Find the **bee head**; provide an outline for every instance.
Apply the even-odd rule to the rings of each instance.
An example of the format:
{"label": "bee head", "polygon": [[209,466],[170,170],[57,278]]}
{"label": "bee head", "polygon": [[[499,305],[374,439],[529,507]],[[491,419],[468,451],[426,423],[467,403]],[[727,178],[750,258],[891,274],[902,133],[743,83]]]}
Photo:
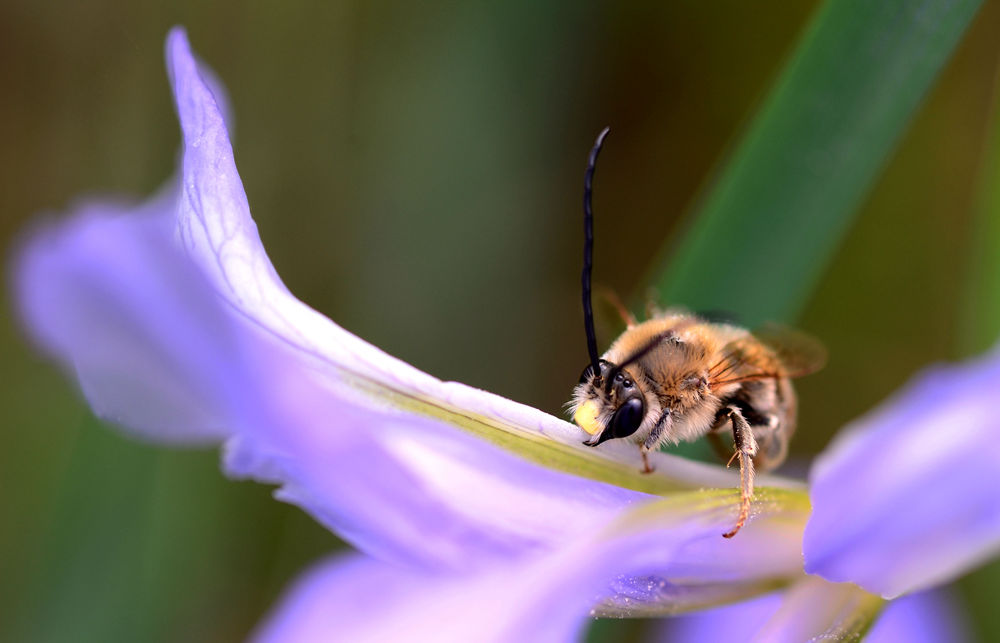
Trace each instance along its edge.
{"label": "bee head", "polygon": [[574,422],[593,437],[584,444],[595,446],[609,439],[627,437],[635,433],[642,423],[645,416],[645,399],[634,379],[628,372],[605,360],[599,360],[599,371],[595,371],[593,365],[588,365],[583,372],[573,397]]}

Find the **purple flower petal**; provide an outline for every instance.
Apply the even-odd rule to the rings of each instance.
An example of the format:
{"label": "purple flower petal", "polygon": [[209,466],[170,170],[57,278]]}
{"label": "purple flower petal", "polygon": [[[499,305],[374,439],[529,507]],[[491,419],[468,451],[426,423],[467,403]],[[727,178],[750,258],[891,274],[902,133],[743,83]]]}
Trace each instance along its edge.
{"label": "purple flower petal", "polygon": [[[274,379],[267,395],[274,405],[273,421],[254,425],[228,444],[226,468],[230,475],[283,484],[277,497],[298,505],[364,551],[384,559],[439,568],[468,569],[491,563],[497,558],[555,550],[603,528],[623,512],[634,508],[639,512],[657,497],[535,465],[440,421],[391,410],[380,410],[330,394],[330,382],[283,362],[268,369]],[[776,539],[741,567],[769,564],[771,553],[782,542]],[[804,500],[799,492],[780,492],[783,504],[799,502],[804,516]],[[725,490],[726,509],[735,511],[738,492]],[[797,566],[801,563],[795,538],[787,542]],[[763,512],[769,492],[762,489],[757,507]]]}
{"label": "purple flower petal", "polygon": [[782,592],[774,592],[745,601],[685,615],[664,621],[655,640],[673,643],[695,643],[713,641],[722,641],[737,643],[753,640],[753,635],[762,628],[780,607],[783,599]]}
{"label": "purple flower petal", "polygon": [[244,433],[227,446],[226,469],[230,475],[283,484],[276,497],[298,505],[360,549],[384,559],[432,567],[461,569],[483,565],[496,558],[551,548],[598,529],[630,505],[650,501],[649,495],[539,467],[433,419],[375,410],[330,395],[321,383],[289,372],[280,390],[269,391],[287,403],[279,420]]}
{"label": "purple flower petal", "polygon": [[[851,640],[844,630],[855,615],[863,620],[857,626],[864,628],[863,619],[872,612],[860,590],[848,584],[833,584],[814,579],[795,586],[787,593],[777,592],[747,601],[682,616],[665,622],[659,640],[675,643],[694,643],[704,641],[749,641],[792,642],[822,640]],[[923,592],[891,601],[885,606],[864,638],[867,643],[959,643],[968,640],[963,618],[948,596],[941,592]],[[852,606],[861,608],[860,612],[851,611]]]}
{"label": "purple flower petal", "polygon": [[175,442],[214,442],[228,435],[228,401],[245,380],[237,359],[239,335],[233,331],[231,319],[221,311],[213,292],[170,239],[174,193],[170,191],[136,209],[109,202],[82,205],[69,223],[40,225],[23,245],[16,263],[15,289],[24,323],[40,346],[60,358],[76,377],[96,414],[133,430],[146,437]]}
{"label": "purple flower petal", "polygon": [[[335,640],[364,641],[369,626],[378,624],[377,619],[384,619],[384,614],[403,604],[430,580],[427,574],[403,569],[360,555],[348,555],[318,563],[296,580],[250,640],[262,643],[271,641],[287,643]],[[413,625],[406,640],[420,640],[420,630]],[[400,630],[412,624],[400,624]]]}
{"label": "purple flower petal", "polygon": [[911,643],[961,643],[971,640],[967,629],[965,616],[948,593],[940,590],[932,590],[905,596],[890,602],[876,620],[865,639],[867,643],[894,643],[900,641]]}
{"label": "purple flower petal", "polygon": [[883,604],[879,598],[868,593],[855,585],[846,583],[831,583],[817,577],[803,579],[784,592],[781,603],[765,624],[755,634],[755,640],[777,643],[797,643],[803,641],[838,641],[857,640],[868,628],[877,615]]}
{"label": "purple flower petal", "polygon": [[773,572],[796,573],[801,563],[795,547],[799,534],[793,526],[804,514],[804,507],[794,511],[764,502],[762,515],[732,542],[720,537],[735,515],[728,494],[690,492],[691,498],[663,501],[630,513],[600,532],[569,542],[560,550],[463,574],[419,572],[353,556],[324,563],[297,582],[255,636],[258,641],[367,640],[506,641],[525,640],[556,641],[576,639],[590,615],[606,614],[634,616],[690,609],[752,594],[774,582]]}
{"label": "purple flower petal", "polygon": [[888,598],[940,584],[956,577],[1000,551],[1000,451],[993,446],[1000,431],[1000,419],[992,401],[1000,387],[1000,351],[960,366],[939,367],[924,374],[872,414],[841,433],[816,462],[811,475],[813,512],[806,530],[803,547],[807,571],[834,581],[849,581]]}

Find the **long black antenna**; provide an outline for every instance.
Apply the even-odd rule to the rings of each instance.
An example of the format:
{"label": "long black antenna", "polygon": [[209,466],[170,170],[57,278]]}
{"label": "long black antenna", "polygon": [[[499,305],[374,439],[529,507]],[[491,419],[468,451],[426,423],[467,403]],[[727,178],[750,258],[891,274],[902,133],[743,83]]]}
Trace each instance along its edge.
{"label": "long black antenna", "polygon": [[587,169],[585,175],[584,198],[584,237],[583,268],[581,277],[582,287],[582,298],[587,345],[592,368],[596,378],[595,383],[600,386],[601,373],[595,333],[591,293],[591,276],[593,264],[593,236],[592,183],[597,159],[610,128],[606,126],[599,134],[589,155]]}

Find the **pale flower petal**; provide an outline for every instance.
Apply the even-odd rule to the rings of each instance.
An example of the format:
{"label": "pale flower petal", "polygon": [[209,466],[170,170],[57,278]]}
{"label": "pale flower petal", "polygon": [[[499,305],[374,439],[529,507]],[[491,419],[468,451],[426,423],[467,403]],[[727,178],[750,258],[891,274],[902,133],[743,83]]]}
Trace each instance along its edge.
{"label": "pale flower petal", "polygon": [[[328,382],[282,361],[266,368],[273,379],[267,394],[272,403],[273,421],[253,425],[228,445],[226,467],[231,476],[254,478],[283,485],[277,497],[302,506],[320,521],[363,550],[386,560],[463,570],[486,564],[499,557],[554,550],[601,529],[624,511],[656,501],[655,496],[538,466],[443,422],[390,409],[376,409],[330,393]],[[761,489],[757,507],[763,512],[770,493],[805,508],[802,492]],[[767,563],[777,541],[740,565],[741,569]],[[737,490],[724,490],[730,511],[737,508]],[[797,545],[790,541],[796,565],[801,565]]]}
{"label": "pale flower petal", "polygon": [[801,564],[796,549],[806,506],[791,507],[778,498],[764,502],[755,521],[734,540],[719,537],[736,515],[729,494],[691,492],[684,498],[663,501],[631,511],[602,530],[545,554],[462,574],[422,572],[349,557],[322,564],[299,580],[257,634],[258,641],[305,641],[338,639],[356,641],[552,641],[575,640],[592,615],[638,616],[690,610],[758,593],[783,580],[775,572],[796,576]]}
{"label": "pale flower petal", "polygon": [[877,619],[865,639],[866,643],[894,643],[902,640],[908,643],[964,643],[971,640],[968,630],[965,616],[948,593],[942,590],[931,590],[910,595],[891,601]]}
{"label": "pale flower petal", "polygon": [[656,640],[666,643],[693,643],[723,641],[730,643],[745,643],[753,640],[755,634],[763,627],[779,608],[782,602],[783,596],[781,592],[773,592],[753,599],[681,616],[664,621],[658,629]]}
{"label": "pale flower petal", "polygon": [[993,402],[1000,385],[1000,352],[995,351],[982,359],[956,366],[940,367],[925,373],[873,413],[841,432],[816,462],[811,474],[813,511],[803,541],[806,570],[834,581],[850,581],[888,598],[948,582],[1000,552],[1000,451],[994,446],[1000,431],[1000,418]]}
{"label": "pale flower petal", "polygon": [[25,238],[15,264],[15,290],[25,326],[40,346],[60,359],[74,373],[96,414],[149,438],[182,443],[218,441],[229,435],[229,402],[246,381],[239,361],[239,334],[234,331],[231,318],[221,310],[210,287],[172,243],[170,233],[175,192],[169,191],[144,206],[131,208],[114,202],[93,202],[79,207],[69,223],[41,225]]}
{"label": "pale flower petal", "polygon": [[781,603],[765,624],[754,634],[753,641],[773,643],[799,643],[803,641],[838,641],[857,640],[865,633],[883,606],[882,600],[849,583],[831,583],[816,576],[798,582],[784,593]]}
{"label": "pale flower petal", "polygon": [[[849,622],[852,615],[860,616],[859,628],[863,628],[875,605],[850,584],[833,584],[814,579],[790,590],[788,594],[777,592],[746,601],[682,616],[664,622],[656,639],[672,643],[699,643],[704,641],[755,642],[854,640],[851,633],[844,630],[844,623],[830,629],[831,615],[845,607],[861,607],[860,612],[842,611]],[[863,639],[867,643],[961,643],[969,640],[963,616],[946,593],[939,591],[929,591],[907,596],[887,603]]]}
{"label": "pale flower petal", "polygon": [[305,508],[316,519],[364,551],[384,559],[439,568],[461,569],[485,565],[493,559],[551,548],[599,528],[631,504],[651,501],[652,496],[537,466],[434,419],[360,406],[333,395],[311,378],[288,371],[268,393],[285,403],[273,422],[252,428],[229,443],[226,453],[226,470],[232,476],[254,478],[283,485],[276,496]]}

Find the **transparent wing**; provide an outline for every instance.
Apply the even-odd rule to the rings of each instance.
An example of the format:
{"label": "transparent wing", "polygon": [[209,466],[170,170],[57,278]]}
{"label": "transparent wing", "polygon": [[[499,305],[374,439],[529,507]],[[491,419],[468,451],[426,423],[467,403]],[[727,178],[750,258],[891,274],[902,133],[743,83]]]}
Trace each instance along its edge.
{"label": "transparent wing", "polygon": [[787,377],[800,377],[817,371],[825,364],[827,352],[819,341],[804,333],[778,324],[767,324],[751,335],[732,341],[723,348],[720,358],[709,371],[710,385],[717,386],[746,381]]}
{"label": "transparent wing", "polygon": [[813,373],[823,368],[827,360],[827,350],[820,341],[805,333],[779,324],[769,323],[754,331],[753,335],[774,352],[784,371],[783,375],[789,377],[799,377]]}

